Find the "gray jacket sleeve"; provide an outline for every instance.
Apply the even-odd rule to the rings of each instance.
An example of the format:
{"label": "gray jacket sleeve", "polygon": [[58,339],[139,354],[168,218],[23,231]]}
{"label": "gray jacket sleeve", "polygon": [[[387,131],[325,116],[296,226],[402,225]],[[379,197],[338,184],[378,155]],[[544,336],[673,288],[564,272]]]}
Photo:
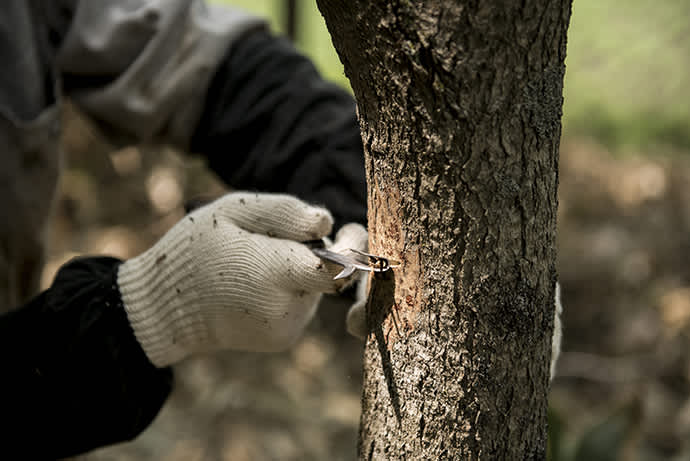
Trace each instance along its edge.
{"label": "gray jacket sleeve", "polygon": [[251,30],[267,27],[262,20],[236,9],[209,4],[201,0],[102,0],[77,2],[72,22],[57,55],[56,66],[63,79],[63,87],[68,96],[89,116],[119,131],[108,135],[128,135],[140,141],[164,140],[186,150],[201,113],[208,85],[220,61],[234,41]]}

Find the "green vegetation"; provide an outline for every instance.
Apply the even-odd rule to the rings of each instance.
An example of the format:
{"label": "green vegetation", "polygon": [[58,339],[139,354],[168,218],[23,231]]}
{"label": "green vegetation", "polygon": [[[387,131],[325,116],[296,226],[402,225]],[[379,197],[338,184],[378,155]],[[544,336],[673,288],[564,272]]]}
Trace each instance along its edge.
{"label": "green vegetation", "polygon": [[[297,31],[296,44],[299,49],[313,60],[324,77],[341,85],[349,88],[349,83],[344,74],[343,67],[333,46],[324,21],[316,5],[316,0],[298,0],[297,5]],[[279,33],[284,33],[285,29],[284,23],[285,11],[287,3],[285,0],[214,0],[218,3],[223,3],[236,6],[267,18],[273,30]]]}
{"label": "green vegetation", "polygon": [[[575,0],[569,35],[564,112],[564,135],[583,135],[592,137],[613,148],[648,147],[661,144],[690,149],[690,3],[686,0],[628,0],[624,2],[609,0]],[[299,0],[297,46],[312,58],[326,77],[346,86],[347,81],[314,0]],[[216,0],[242,7],[268,17],[276,31],[281,31],[286,2],[282,0]]]}
{"label": "green vegetation", "polygon": [[569,35],[565,93],[564,121],[566,133],[592,136],[612,147],[636,146],[643,147],[656,144],[666,144],[690,149],[690,3],[685,0],[668,0],[661,2],[650,0],[629,0],[625,2],[615,2],[611,0],[575,0]]}

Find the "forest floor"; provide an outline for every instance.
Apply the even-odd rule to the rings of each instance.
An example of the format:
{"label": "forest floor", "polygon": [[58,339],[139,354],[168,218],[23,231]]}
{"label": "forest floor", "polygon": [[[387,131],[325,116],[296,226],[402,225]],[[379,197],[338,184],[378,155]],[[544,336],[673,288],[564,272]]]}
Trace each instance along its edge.
{"label": "forest floor", "polygon": [[[564,309],[564,350],[551,391],[553,460],[690,460],[690,264],[690,155],[686,152],[644,152],[615,155],[591,140],[565,140],[561,152],[559,226],[559,267]],[[135,441],[93,452],[81,460],[333,460],[355,460],[360,407],[362,345],[343,331],[348,301],[330,298],[302,339],[292,350],[277,354],[226,353],[187,361],[176,367],[176,390],[152,426]],[[224,191],[199,160],[145,147],[112,152],[79,118],[70,117],[65,141],[69,154],[50,237],[50,252],[43,279],[47,286],[57,268],[74,255],[105,253],[126,258],[147,248],[182,216],[182,203],[191,196],[216,196]]]}

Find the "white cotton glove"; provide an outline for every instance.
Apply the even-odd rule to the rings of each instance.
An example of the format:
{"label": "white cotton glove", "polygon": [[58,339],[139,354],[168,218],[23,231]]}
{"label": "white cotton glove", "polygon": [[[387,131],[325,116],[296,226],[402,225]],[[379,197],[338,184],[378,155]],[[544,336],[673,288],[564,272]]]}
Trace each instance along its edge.
{"label": "white cotton glove", "polygon": [[[175,363],[192,354],[228,349],[259,351],[278,351],[291,345],[311,319],[322,294],[336,292],[351,280],[332,280],[342,267],[323,262],[300,242],[319,239],[329,234],[334,220],[327,210],[309,205],[291,196],[270,194],[231,193],[189,214],[164,235],[150,250],[121,264],[118,274],[118,283],[127,315],[136,337],[152,363],[161,367]],[[352,248],[362,250],[361,233],[367,234],[362,226],[350,224],[341,228],[331,249]]]}

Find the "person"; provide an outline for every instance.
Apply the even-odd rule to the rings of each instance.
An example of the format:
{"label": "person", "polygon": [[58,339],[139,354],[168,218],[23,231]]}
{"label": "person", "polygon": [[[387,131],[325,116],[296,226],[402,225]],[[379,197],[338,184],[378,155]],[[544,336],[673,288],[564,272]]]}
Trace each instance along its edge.
{"label": "person", "polygon": [[[340,290],[345,282],[332,280],[339,269],[319,260],[303,242],[324,238],[338,228],[331,249],[366,249],[366,193],[362,146],[352,96],[321,78],[312,64],[285,40],[270,33],[264,21],[237,10],[193,0],[105,0],[98,2],[71,0],[7,0],[0,15],[0,147],[2,151],[0,225],[0,310],[7,310],[0,318],[0,398],[3,457],[17,452],[24,459],[63,458],[136,437],[152,421],[170,393],[173,379],[170,366],[192,355],[227,349],[275,352],[292,344],[312,317],[321,294]],[[82,257],[62,266],[48,289],[38,294],[44,232],[60,171],[59,110],[66,97],[94,120],[113,143],[151,142],[166,143],[204,157],[209,167],[233,189],[262,191],[230,193],[186,215],[146,252],[125,261],[109,257]]]}

